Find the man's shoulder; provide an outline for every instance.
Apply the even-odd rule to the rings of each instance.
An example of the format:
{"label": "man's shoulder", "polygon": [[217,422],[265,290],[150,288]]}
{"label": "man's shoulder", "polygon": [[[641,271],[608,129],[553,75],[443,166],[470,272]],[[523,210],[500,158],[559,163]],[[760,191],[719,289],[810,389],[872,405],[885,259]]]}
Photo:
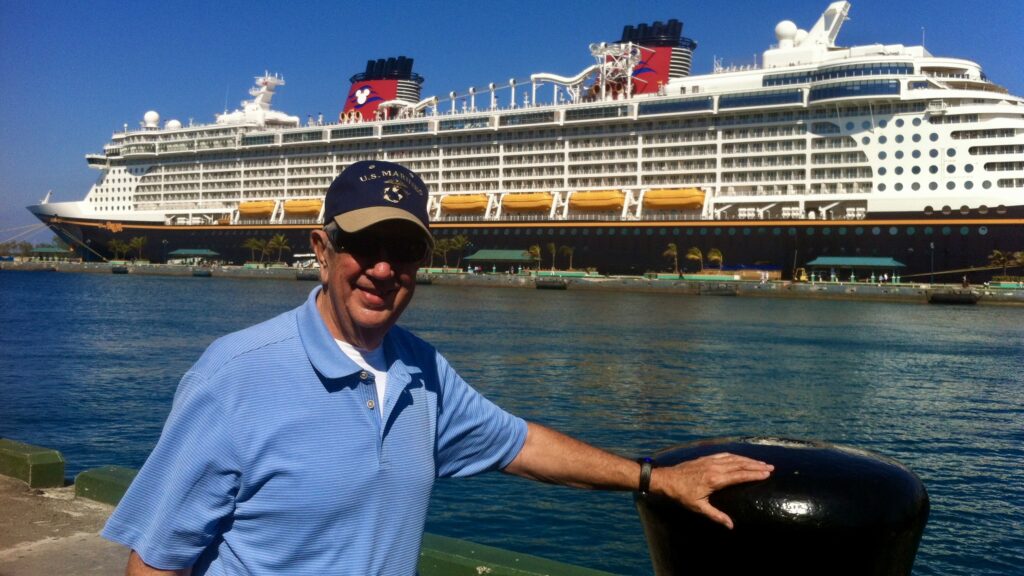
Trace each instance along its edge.
{"label": "man's shoulder", "polygon": [[224,367],[237,362],[252,364],[273,363],[277,361],[278,353],[291,350],[295,345],[297,350],[301,350],[297,328],[296,308],[260,323],[223,336],[211,343],[193,369],[211,377]]}
{"label": "man's shoulder", "polygon": [[437,354],[436,348],[431,344],[404,327],[395,324],[389,331],[388,336],[396,347],[404,353],[409,353],[417,355],[425,354],[431,356]]}

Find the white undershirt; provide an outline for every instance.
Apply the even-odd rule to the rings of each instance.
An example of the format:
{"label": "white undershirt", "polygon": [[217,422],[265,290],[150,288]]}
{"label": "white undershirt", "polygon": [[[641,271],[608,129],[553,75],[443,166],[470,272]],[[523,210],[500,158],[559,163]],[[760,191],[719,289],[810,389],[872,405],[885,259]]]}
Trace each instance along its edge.
{"label": "white undershirt", "polygon": [[336,339],[337,344],[344,354],[360,367],[373,375],[379,407],[377,411],[378,417],[382,418],[383,407],[387,383],[387,366],[383,346],[379,346],[375,349],[369,351],[357,348],[346,342]]}

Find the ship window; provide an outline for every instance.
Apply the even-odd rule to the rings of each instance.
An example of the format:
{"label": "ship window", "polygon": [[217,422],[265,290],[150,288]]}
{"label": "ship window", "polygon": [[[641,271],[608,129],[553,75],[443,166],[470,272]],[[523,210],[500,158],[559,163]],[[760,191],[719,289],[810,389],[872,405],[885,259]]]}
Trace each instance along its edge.
{"label": "ship window", "polygon": [[933,149],[929,151],[929,156],[933,158],[937,158],[939,153],[938,150],[934,149]]}
{"label": "ship window", "polygon": [[933,228],[929,226],[924,228],[924,234],[927,235],[932,235],[933,233]]}
{"label": "ship window", "polygon": [[883,135],[878,138],[878,142],[881,144],[883,144],[887,143],[887,137]]}
{"label": "ship window", "polygon": [[810,227],[809,226],[806,230],[806,235],[811,236],[813,236],[815,232],[814,228]]}
{"label": "ship window", "polygon": [[823,227],[822,233],[824,236],[828,236],[831,234],[831,230],[829,227],[825,227],[824,229]]}
{"label": "ship window", "polygon": [[956,170],[956,166],[951,164],[947,166],[947,172],[950,173],[954,173]]}
{"label": "ship window", "polygon": [[937,133],[931,133],[929,136],[930,141],[934,142],[938,141],[939,136],[938,135]]}
{"label": "ship window", "polygon": [[917,191],[920,189],[920,183],[918,182],[913,182],[911,186],[912,188],[912,190]]}
{"label": "ship window", "polygon": [[721,229],[719,228],[715,228],[714,231],[714,235],[719,236],[721,235]]}
{"label": "ship window", "polygon": [[847,228],[845,227],[840,227],[838,230],[838,234],[841,236],[845,236],[847,233]]}
{"label": "ship window", "polygon": [[945,215],[950,215],[952,211],[951,207],[947,205],[942,207],[942,213]]}
{"label": "ship window", "polygon": [[686,231],[686,233],[688,236],[692,236],[694,234],[694,230],[692,228],[688,228]]}
{"label": "ship window", "polygon": [[913,166],[912,169],[912,173],[916,175],[916,174],[920,174],[921,170],[920,166]]}
{"label": "ship window", "polygon": [[878,190],[884,192],[887,188],[886,184],[882,183],[878,185]]}
{"label": "ship window", "polygon": [[946,187],[949,190],[953,190],[955,187],[955,182],[949,181],[951,182],[947,182]]}
{"label": "ship window", "polygon": [[703,236],[707,235],[707,229],[705,228],[701,228],[700,231],[700,235]]}
{"label": "ship window", "polygon": [[781,229],[779,228],[774,228],[773,231],[773,235],[777,236],[781,235]]}
{"label": "ship window", "polygon": [[988,208],[986,205],[982,205],[978,207],[978,212],[983,215],[988,213]]}
{"label": "ship window", "polygon": [[904,139],[904,136],[902,135],[897,135],[895,138],[895,142],[898,143],[903,143]]}
{"label": "ship window", "polygon": [[969,233],[969,227],[965,226],[964,226],[960,228],[960,234],[963,236],[967,236]]}
{"label": "ship window", "polygon": [[751,235],[751,229],[749,228],[745,228],[743,229],[743,233],[746,237],[747,236]]}
{"label": "ship window", "polygon": [[862,124],[862,128],[865,129],[870,129],[871,127],[871,123],[868,121],[863,121]]}
{"label": "ship window", "polygon": [[896,127],[903,127],[905,122],[904,121],[903,119],[897,119],[895,123]]}
{"label": "ship window", "polygon": [[919,134],[914,134],[912,137],[912,141],[916,143],[921,141],[921,135]]}
{"label": "ship window", "polygon": [[797,232],[796,229],[791,227],[791,228],[788,229],[788,235],[791,236],[795,236]]}
{"label": "ship window", "polygon": [[980,226],[978,229],[978,233],[981,235],[987,235],[988,230],[986,226]]}
{"label": "ship window", "polygon": [[862,227],[856,227],[854,231],[855,235],[859,236],[863,235],[864,231]]}
{"label": "ship window", "polygon": [[846,126],[847,131],[852,131],[854,128],[854,123],[852,122],[848,122],[847,121]]}
{"label": "ship window", "polygon": [[972,172],[973,172],[973,165],[971,164],[967,164],[966,166],[965,164],[964,170],[969,173]]}
{"label": "ship window", "polygon": [[985,180],[984,182],[983,180],[982,187],[985,189],[989,189],[991,186],[991,182],[987,180]]}
{"label": "ship window", "polygon": [[883,151],[878,154],[878,158],[882,160],[886,159],[887,155],[887,153]]}
{"label": "ship window", "polygon": [[934,165],[931,165],[929,168],[929,172],[932,174],[937,174],[938,172],[938,166]]}
{"label": "ship window", "polygon": [[939,185],[935,182],[930,182],[929,185],[929,190],[937,190],[938,186]]}
{"label": "ship window", "polygon": [[882,119],[882,120],[879,121],[878,124],[880,128],[886,128],[888,124],[887,120]]}
{"label": "ship window", "polygon": [[901,166],[897,166],[895,169],[895,173],[898,175],[902,175],[904,171],[904,168]]}
{"label": "ship window", "polygon": [[867,145],[870,143],[870,138],[865,136],[865,137],[862,138],[862,144]]}
{"label": "ship window", "polygon": [[915,235],[916,231],[915,227],[911,226],[910,226],[906,228],[906,235],[911,236]]}
{"label": "ship window", "polygon": [[872,234],[876,236],[880,234],[880,228],[876,226],[872,228]]}
{"label": "ship window", "polygon": [[914,150],[912,153],[912,157],[916,159],[921,157],[921,152],[918,150]]}
{"label": "ship window", "polygon": [[903,184],[901,183],[897,183],[894,187],[896,191],[902,191],[903,189]]}
{"label": "ship window", "polygon": [[889,234],[892,236],[894,236],[898,234],[898,228],[894,226],[893,226],[889,228]]}
{"label": "ship window", "polygon": [[968,215],[970,211],[968,206],[964,205],[960,207],[960,213],[963,215]]}
{"label": "ship window", "polygon": [[956,151],[954,148],[951,148],[947,149],[947,156],[949,157],[953,157],[956,155]]}
{"label": "ship window", "polygon": [[880,167],[878,170],[878,174],[880,175],[884,175],[887,173],[887,169],[884,167]]}

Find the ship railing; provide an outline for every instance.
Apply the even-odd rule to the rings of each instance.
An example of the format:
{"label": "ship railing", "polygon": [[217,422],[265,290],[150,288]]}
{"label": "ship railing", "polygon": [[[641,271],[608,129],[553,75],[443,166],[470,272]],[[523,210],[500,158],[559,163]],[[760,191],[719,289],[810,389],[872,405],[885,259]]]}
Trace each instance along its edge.
{"label": "ship railing", "polygon": [[606,221],[608,222],[621,220],[620,212],[616,211],[609,211],[605,212],[574,212],[566,215],[565,220],[572,221]]}
{"label": "ship railing", "polygon": [[701,220],[701,213],[698,211],[676,211],[670,210],[666,211],[647,211],[642,214],[640,219],[643,221],[692,221]]}

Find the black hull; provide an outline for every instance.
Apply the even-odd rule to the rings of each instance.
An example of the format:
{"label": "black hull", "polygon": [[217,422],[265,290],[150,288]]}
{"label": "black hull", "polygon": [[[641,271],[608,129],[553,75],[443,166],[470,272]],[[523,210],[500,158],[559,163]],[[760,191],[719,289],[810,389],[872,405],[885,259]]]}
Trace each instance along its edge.
{"label": "black hull", "polygon": [[[1013,213],[989,218],[940,216],[924,218],[919,214],[914,218],[874,218],[856,221],[730,221],[554,222],[438,222],[431,224],[438,239],[464,234],[470,242],[463,256],[481,249],[526,249],[535,244],[541,248],[543,267],[550,266],[549,244],[573,248],[572,266],[577,269],[594,268],[604,274],[635,274],[673,270],[672,260],[663,256],[669,242],[677,245],[680,267],[693,271],[699,266],[683,257],[690,247],[700,248],[705,254],[713,248],[723,252],[725,266],[777,267],[787,279],[798,268],[820,256],[890,257],[906,265],[900,273],[903,278],[929,281],[933,273],[936,281],[960,281],[965,274],[971,282],[981,282],[1003,272],[989,267],[987,257],[993,250],[1024,251],[1024,219]],[[294,253],[310,253],[309,234],[315,225],[269,226],[166,226],[127,222],[112,223],[54,218],[46,223],[87,261],[112,258],[106,246],[114,237],[126,242],[137,235],[148,238],[142,257],[158,263],[166,261],[168,253],[178,249],[211,249],[226,263],[240,264],[253,259],[252,253],[241,245],[249,238],[268,239],[277,234],[285,235],[291,249],[282,253],[281,260],[292,261]],[[556,267],[568,268],[569,256],[557,255]],[[448,265],[454,265],[459,256],[449,252]],[[276,252],[268,255],[264,260],[277,260]],[[433,265],[440,266],[443,260],[437,256]]]}

